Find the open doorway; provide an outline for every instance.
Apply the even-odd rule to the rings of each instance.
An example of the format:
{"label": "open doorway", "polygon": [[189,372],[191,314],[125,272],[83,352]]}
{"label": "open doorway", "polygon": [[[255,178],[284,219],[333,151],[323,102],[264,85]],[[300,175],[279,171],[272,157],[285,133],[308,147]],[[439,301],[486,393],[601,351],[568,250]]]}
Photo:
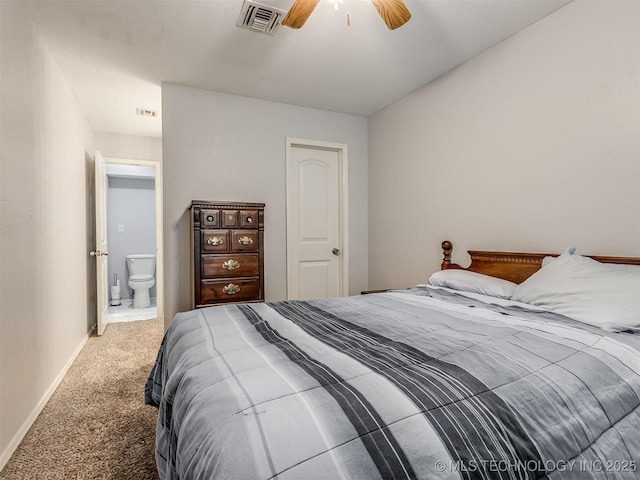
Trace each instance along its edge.
{"label": "open doorway", "polygon": [[161,162],[105,157],[107,183],[105,209],[106,229],[108,248],[108,284],[109,305],[104,320],[104,324],[159,318],[163,318],[162,235],[162,175]]}

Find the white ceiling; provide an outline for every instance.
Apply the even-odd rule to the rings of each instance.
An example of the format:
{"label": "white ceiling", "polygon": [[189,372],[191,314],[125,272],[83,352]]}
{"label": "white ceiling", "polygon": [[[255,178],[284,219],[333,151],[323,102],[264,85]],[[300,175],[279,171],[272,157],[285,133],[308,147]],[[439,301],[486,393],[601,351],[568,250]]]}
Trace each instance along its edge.
{"label": "white ceiling", "polygon": [[[94,131],[161,137],[161,119],[137,116],[136,107],[161,110],[161,83],[166,82],[297,105],[364,116],[372,114],[570,2],[572,0],[404,0],[413,16],[408,23],[394,31],[388,30],[370,0],[345,0],[342,9],[336,12],[327,0],[322,0],[301,30],[281,27],[271,36],[235,27],[243,0],[61,0],[23,0],[38,29],[69,82]],[[262,0],[264,4],[288,10],[294,0]],[[347,4],[351,13],[351,27],[346,24]]]}

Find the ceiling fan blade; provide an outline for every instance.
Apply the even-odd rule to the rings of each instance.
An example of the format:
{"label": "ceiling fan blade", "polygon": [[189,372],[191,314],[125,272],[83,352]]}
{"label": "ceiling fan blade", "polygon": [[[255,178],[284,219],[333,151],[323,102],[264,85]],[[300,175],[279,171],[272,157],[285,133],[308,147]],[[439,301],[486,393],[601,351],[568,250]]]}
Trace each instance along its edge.
{"label": "ceiling fan blade", "polygon": [[411,14],[405,5],[402,0],[371,0],[389,29],[393,30],[403,25],[411,18]]}
{"label": "ceiling fan blade", "polygon": [[292,28],[298,29],[302,27],[320,0],[296,0],[282,21],[282,25]]}

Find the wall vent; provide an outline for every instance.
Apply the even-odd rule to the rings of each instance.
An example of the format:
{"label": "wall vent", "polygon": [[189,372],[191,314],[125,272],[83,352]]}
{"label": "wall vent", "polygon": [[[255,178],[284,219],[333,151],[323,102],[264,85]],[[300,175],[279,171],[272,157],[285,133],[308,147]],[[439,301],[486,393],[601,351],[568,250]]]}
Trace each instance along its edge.
{"label": "wall vent", "polygon": [[241,11],[236,24],[239,27],[261,33],[265,33],[270,35],[274,35],[275,31],[280,27],[282,19],[286,12],[277,8],[265,5],[249,0],[244,0]]}
{"label": "wall vent", "polygon": [[137,108],[136,111],[137,115],[149,117],[157,117],[158,115],[158,111],[150,109],[141,108]]}

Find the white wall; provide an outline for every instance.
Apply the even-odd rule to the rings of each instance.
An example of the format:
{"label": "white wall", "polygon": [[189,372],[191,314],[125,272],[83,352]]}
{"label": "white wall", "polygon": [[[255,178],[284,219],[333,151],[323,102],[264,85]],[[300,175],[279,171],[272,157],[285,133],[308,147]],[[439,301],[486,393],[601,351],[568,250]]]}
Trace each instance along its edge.
{"label": "white wall", "polygon": [[192,199],[266,202],[265,217],[265,292],[267,301],[286,299],[285,141],[287,136],[292,137],[348,144],[349,192],[350,291],[355,294],[367,286],[367,163],[366,118],[259,100],[167,84],[162,84],[164,197],[165,323],[170,324],[175,312],[190,309],[189,246],[189,221],[186,211]]}
{"label": "white wall", "polygon": [[371,288],[400,287],[426,281],[428,274],[438,269],[441,261],[440,241],[447,239],[454,242],[454,261],[468,265],[467,249],[560,252],[568,245],[577,244],[579,253],[640,256],[640,3],[633,1],[575,1],[488,51],[369,118],[369,276]]}
{"label": "white wall", "polygon": [[135,136],[102,132],[94,133],[95,147],[104,157],[111,157],[124,159],[147,160],[162,162],[162,138]]}
{"label": "white wall", "polygon": [[87,338],[91,319],[88,296],[91,274],[88,264],[89,239],[87,225],[92,218],[88,209],[88,181],[91,168],[92,132],[64,78],[29,19],[21,2],[0,1],[0,273],[0,469],[4,465]]}

